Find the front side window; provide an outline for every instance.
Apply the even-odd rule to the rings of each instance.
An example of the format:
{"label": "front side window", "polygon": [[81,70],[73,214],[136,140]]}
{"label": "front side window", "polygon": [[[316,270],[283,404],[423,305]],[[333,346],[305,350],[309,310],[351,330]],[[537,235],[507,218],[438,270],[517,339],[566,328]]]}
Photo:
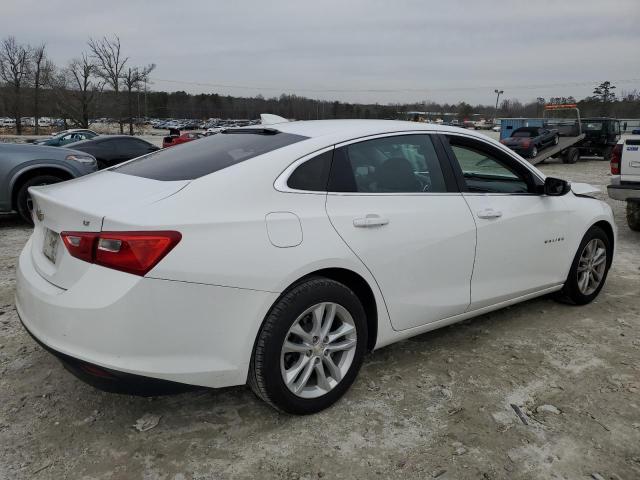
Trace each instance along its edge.
{"label": "front side window", "polygon": [[428,135],[403,135],[374,139],[356,143],[337,149],[334,155],[329,190],[337,192],[388,193],[447,192],[443,173],[432,140]]}
{"label": "front side window", "polygon": [[531,175],[515,165],[513,160],[505,157],[502,153],[479,141],[449,137],[451,149],[457,162],[460,167],[467,191],[471,192],[492,193],[533,193],[534,187],[527,177]]}

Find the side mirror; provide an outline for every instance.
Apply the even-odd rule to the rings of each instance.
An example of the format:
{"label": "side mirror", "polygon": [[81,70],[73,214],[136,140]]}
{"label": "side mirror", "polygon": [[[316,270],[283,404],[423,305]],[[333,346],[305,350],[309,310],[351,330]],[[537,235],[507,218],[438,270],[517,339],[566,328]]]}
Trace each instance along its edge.
{"label": "side mirror", "polygon": [[570,190],[570,183],[564,180],[552,177],[546,177],[544,185],[544,194],[548,196],[561,196],[567,194]]}

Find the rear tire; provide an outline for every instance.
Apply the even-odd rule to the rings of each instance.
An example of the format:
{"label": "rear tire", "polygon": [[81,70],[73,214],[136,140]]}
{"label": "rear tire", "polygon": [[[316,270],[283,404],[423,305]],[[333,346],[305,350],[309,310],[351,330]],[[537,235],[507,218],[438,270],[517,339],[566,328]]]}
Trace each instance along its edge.
{"label": "rear tire", "polygon": [[559,137],[557,134],[554,138],[553,143],[553,145],[558,145],[559,143]]}
{"label": "rear tire", "polygon": [[563,163],[568,164],[574,164],[578,162],[580,157],[580,154],[578,149],[573,147],[570,147],[564,154],[562,159]]}
{"label": "rear tire", "polygon": [[[576,253],[567,279],[560,293],[559,300],[578,305],[583,305],[589,303],[595,299],[604,285],[612,260],[612,246],[607,234],[599,227],[595,226],[587,231],[580,244]],[[597,252],[604,249],[604,260]],[[586,282],[583,281],[586,274]]]}
{"label": "rear tire", "polygon": [[604,161],[609,162],[611,161],[611,158],[613,149],[614,148],[609,146],[604,149],[602,153],[603,159]]}
{"label": "rear tire", "polygon": [[640,201],[636,200],[627,200],[626,205],[626,216],[628,225],[631,230],[636,231],[640,231]]}
{"label": "rear tire", "polygon": [[536,146],[534,145],[532,149],[530,154],[530,158],[535,158],[538,154],[538,150]]}
{"label": "rear tire", "polygon": [[28,192],[28,187],[54,184],[62,181],[65,179],[52,175],[39,175],[28,180],[22,185],[20,187],[17,193],[16,200],[16,209],[24,221],[33,226],[33,220],[31,214],[31,198]]}
{"label": "rear tire", "polygon": [[[257,396],[278,410],[293,414],[312,414],[331,406],[346,392],[355,379],[362,363],[367,343],[367,328],[365,311],[360,301],[353,291],[341,283],[322,277],[315,277],[297,285],[280,297],[267,316],[257,338],[248,375],[248,384]],[[320,318],[323,325],[330,318],[328,333],[317,335],[314,318]],[[338,349],[337,344],[349,342],[349,348]],[[350,333],[343,336],[338,333],[345,327]],[[324,304],[320,314],[316,317],[317,307]],[[333,374],[333,369],[337,364],[342,370]],[[334,306],[332,316],[328,306]],[[332,347],[337,350],[327,353]]]}

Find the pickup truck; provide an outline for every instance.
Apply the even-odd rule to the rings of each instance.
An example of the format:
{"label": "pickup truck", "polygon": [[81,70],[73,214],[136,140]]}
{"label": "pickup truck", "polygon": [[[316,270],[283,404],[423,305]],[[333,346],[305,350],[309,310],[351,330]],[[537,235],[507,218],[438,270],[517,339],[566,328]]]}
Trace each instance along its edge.
{"label": "pickup truck", "polygon": [[611,183],[608,187],[608,193],[610,197],[617,200],[626,201],[626,211],[627,221],[630,228],[635,231],[640,231],[640,135],[634,135],[621,140],[616,145],[612,151],[610,164],[612,177]]}

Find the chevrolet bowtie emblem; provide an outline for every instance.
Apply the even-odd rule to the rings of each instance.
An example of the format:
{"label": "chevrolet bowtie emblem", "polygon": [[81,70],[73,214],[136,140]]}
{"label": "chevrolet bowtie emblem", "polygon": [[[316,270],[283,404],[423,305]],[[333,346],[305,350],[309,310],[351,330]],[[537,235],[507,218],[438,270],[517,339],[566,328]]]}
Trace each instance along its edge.
{"label": "chevrolet bowtie emblem", "polygon": [[36,212],[36,216],[39,221],[41,221],[43,220],[45,215],[44,214],[40,209],[37,209]]}

